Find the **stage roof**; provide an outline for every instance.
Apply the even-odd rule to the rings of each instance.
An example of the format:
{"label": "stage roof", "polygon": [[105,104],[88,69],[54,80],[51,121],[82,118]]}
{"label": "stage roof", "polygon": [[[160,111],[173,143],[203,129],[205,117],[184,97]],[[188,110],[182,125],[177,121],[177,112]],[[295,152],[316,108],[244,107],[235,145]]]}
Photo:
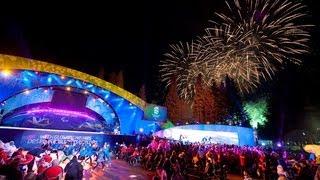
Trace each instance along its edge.
{"label": "stage roof", "polygon": [[141,99],[133,94],[113,84],[101,79],[85,73],[69,68],[54,64],[36,60],[20,57],[0,54],[0,68],[3,70],[29,70],[57,74],[59,75],[77,79],[94,85],[110,91],[126,99],[133,104],[143,109],[147,103]]}

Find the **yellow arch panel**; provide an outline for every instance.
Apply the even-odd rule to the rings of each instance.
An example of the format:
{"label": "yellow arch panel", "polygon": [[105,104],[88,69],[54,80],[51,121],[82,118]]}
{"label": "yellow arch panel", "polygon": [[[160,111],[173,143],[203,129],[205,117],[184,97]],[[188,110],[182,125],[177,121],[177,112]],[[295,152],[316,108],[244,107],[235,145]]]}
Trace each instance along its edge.
{"label": "yellow arch panel", "polygon": [[13,70],[17,69],[24,70],[22,69],[29,70],[43,72],[51,73],[65,76],[70,77],[87,82],[100,87],[108,90],[124,98],[143,109],[146,104],[146,102],[129,92],[113,84],[101,79],[79,71],[50,63],[21,57],[0,54],[0,69],[4,69]]}

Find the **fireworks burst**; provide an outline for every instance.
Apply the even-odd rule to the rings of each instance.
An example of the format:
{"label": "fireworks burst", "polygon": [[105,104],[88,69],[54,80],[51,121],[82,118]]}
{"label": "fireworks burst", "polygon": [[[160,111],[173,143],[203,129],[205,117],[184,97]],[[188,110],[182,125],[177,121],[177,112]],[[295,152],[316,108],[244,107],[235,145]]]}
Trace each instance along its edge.
{"label": "fireworks burst", "polygon": [[[180,44],[170,45],[170,49],[169,53],[166,53],[165,56],[166,58],[161,62],[160,66],[160,70],[162,81],[166,82],[167,86],[172,85],[174,80],[177,85],[178,93],[179,97],[183,99],[188,100],[192,99],[195,93],[195,85],[199,77],[204,83],[212,81],[204,78],[208,78],[212,79],[210,75],[209,68],[206,67],[206,62],[208,61],[210,53],[205,53],[201,51],[202,47],[201,44],[193,43],[195,42],[189,43],[184,43],[180,42]],[[209,84],[206,85],[210,86]]]}
{"label": "fireworks burst", "polygon": [[218,21],[214,21],[214,26],[206,29],[206,34],[194,43],[186,44],[181,43],[177,45],[172,45],[169,53],[166,54],[166,59],[161,62],[161,66],[162,80],[169,86],[175,79],[180,97],[189,100],[194,96],[195,82],[200,78],[206,85],[211,86],[215,83],[219,84],[224,81],[226,77],[232,79],[240,92],[247,93],[257,88],[262,79],[269,80],[286,62],[300,64],[299,56],[308,52],[308,43],[310,36],[308,32],[309,25],[304,24],[303,19],[307,15],[303,12],[306,7],[300,3],[280,0],[231,0],[226,2],[228,9],[228,13],[215,13],[218,17]]}
{"label": "fireworks burst", "polygon": [[[306,25],[301,23],[306,14],[301,12],[306,8],[300,3],[294,3],[289,1],[271,0],[247,0],[243,1],[235,0],[232,3],[226,2],[229,12],[228,14],[216,13],[218,17],[222,20],[222,25],[217,24],[212,28],[206,28],[207,36],[216,39],[223,39],[225,47],[231,56],[220,59],[215,59],[217,64],[230,64],[232,68],[226,65],[222,68],[215,69],[220,76],[228,76],[235,81],[238,88],[241,92],[249,92],[260,84],[260,79],[270,80],[274,73],[286,62],[292,62],[300,65],[301,62],[298,56],[302,54],[308,53],[308,47],[307,43],[310,35],[307,30],[310,25]],[[223,28],[225,26],[228,28]]]}
{"label": "fireworks burst", "polygon": [[252,60],[254,56],[252,50],[255,46],[255,44],[248,43],[246,40],[250,35],[250,33],[244,33],[239,29],[231,30],[230,26],[223,25],[218,28],[207,30],[207,35],[201,39],[203,45],[204,43],[206,51],[215,54],[209,57],[213,57],[208,63],[211,70],[214,82],[219,84],[224,81],[226,77],[227,77],[233,80],[238,88],[241,92],[245,91],[248,92],[257,87],[260,80],[260,76],[259,71],[263,69],[262,65]]}

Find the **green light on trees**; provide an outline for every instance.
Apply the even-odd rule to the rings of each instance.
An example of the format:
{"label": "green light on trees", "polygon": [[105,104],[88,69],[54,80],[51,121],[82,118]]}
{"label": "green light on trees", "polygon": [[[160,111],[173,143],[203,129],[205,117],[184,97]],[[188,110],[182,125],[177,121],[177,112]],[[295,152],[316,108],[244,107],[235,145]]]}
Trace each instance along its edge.
{"label": "green light on trees", "polygon": [[162,129],[168,129],[174,127],[174,125],[170,120],[166,120],[168,121],[162,125]]}
{"label": "green light on trees", "polygon": [[244,109],[248,116],[250,125],[255,129],[257,129],[259,125],[260,126],[264,126],[267,121],[267,117],[266,117],[268,112],[268,108],[266,99],[259,99],[258,101],[254,102],[251,101],[244,104]]}

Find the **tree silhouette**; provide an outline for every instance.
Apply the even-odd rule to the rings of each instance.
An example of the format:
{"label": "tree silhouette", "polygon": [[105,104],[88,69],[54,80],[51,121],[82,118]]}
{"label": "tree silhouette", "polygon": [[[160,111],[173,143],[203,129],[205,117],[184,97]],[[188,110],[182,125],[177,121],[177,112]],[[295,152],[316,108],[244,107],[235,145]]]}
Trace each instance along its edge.
{"label": "tree silhouette", "polygon": [[193,118],[200,123],[204,123],[209,122],[213,123],[219,121],[226,115],[227,111],[227,99],[224,93],[218,88],[216,86],[210,87],[207,86],[202,84],[200,77],[196,83],[196,87],[195,96],[193,100],[192,111],[193,109]]}
{"label": "tree silhouette", "polygon": [[168,111],[168,118],[173,121],[172,122],[176,123],[181,122],[186,122],[192,120],[192,111],[190,105],[181,99],[179,97],[177,93],[176,84],[174,83],[170,85],[165,101],[165,106],[167,107]]}

